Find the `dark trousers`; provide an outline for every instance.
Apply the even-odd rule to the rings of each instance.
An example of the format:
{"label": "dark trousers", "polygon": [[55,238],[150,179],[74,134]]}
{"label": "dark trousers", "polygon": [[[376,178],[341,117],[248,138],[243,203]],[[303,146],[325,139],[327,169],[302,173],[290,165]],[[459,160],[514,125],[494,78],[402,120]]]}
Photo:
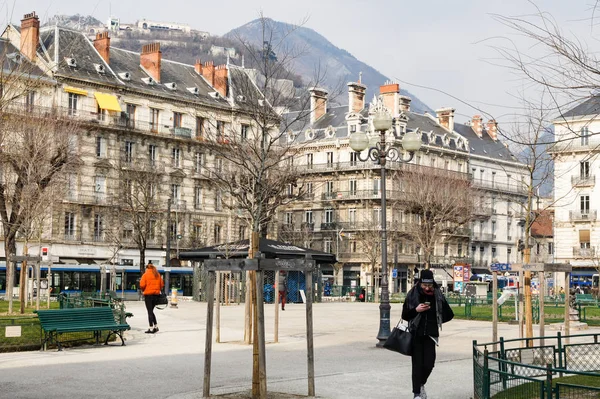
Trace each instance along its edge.
{"label": "dark trousers", "polygon": [[279,293],[279,300],[281,301],[282,309],[285,307],[286,299],[286,292],[285,290],[283,291],[280,290]]}
{"label": "dark trousers", "polygon": [[156,300],[157,302],[158,295],[147,295],[144,297],[145,303],[145,304],[148,314],[149,326],[152,327],[157,324],[157,321],[153,310],[156,305]]}
{"label": "dark trousers", "polygon": [[413,341],[412,368],[412,377],[413,393],[416,394],[420,393],[420,387],[426,383],[434,367],[436,356],[436,346],[432,339],[428,336],[414,336]]}

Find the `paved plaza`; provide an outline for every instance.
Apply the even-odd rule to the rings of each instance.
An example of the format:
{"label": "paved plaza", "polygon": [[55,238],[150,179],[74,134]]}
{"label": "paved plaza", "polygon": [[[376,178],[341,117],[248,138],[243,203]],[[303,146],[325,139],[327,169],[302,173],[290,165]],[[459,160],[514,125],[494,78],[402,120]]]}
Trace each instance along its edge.
{"label": "paved plaza", "polygon": [[[177,309],[170,308],[157,312],[160,332],[154,335],[144,334],[147,327],[146,311],[142,302],[128,302],[127,307],[135,316],[129,320],[133,330],[127,333],[127,346],[91,346],[71,348],[59,353],[55,350],[0,354],[0,398],[143,398],[194,399],[202,397],[206,303],[180,302]],[[321,398],[412,398],[410,378],[410,358],[375,347],[379,318],[378,305],[369,303],[322,303],[314,305],[316,395]],[[307,395],[306,339],[305,307],[301,304],[289,304],[280,315],[279,343],[273,343],[274,305],[266,305],[267,371],[269,392]],[[443,326],[436,365],[427,387],[430,399],[467,399],[472,397],[472,340],[491,341],[491,322],[453,320]],[[221,343],[213,345],[212,395],[248,391],[251,387],[251,347],[240,343],[243,337],[243,305],[221,307]],[[501,324],[499,328],[500,336],[517,337],[517,327]],[[399,320],[401,304],[392,304],[392,320]]]}

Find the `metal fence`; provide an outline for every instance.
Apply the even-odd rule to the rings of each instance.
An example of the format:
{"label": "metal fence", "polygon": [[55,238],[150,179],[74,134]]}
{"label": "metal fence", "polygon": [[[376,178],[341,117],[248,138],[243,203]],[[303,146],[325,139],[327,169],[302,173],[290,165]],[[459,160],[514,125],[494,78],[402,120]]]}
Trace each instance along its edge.
{"label": "metal fence", "polygon": [[527,339],[504,340],[483,344],[473,343],[474,399],[554,399],[565,398],[572,399],[600,397],[600,351],[599,334],[587,334],[563,336],[559,333],[554,337],[539,337]]}

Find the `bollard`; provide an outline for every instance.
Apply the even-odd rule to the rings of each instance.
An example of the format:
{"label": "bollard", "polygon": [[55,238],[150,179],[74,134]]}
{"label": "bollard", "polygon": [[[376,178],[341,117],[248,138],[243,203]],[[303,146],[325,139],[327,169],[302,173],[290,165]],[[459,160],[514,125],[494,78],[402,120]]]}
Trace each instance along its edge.
{"label": "bollard", "polygon": [[172,288],[171,291],[171,295],[170,306],[176,308],[177,308],[178,303],[177,302],[177,288]]}

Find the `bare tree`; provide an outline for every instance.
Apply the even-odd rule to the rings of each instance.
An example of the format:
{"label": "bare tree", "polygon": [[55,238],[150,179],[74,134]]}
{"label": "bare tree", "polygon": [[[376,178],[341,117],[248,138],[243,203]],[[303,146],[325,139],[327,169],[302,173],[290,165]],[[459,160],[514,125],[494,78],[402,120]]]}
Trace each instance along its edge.
{"label": "bare tree", "polygon": [[426,269],[430,268],[430,259],[434,252],[435,246],[447,235],[455,234],[468,223],[472,220],[476,194],[467,176],[456,172],[440,169],[423,167],[408,169],[396,173],[395,177],[400,181],[402,190],[401,203],[406,212],[415,215],[415,223],[405,224],[399,234],[420,247],[423,251]]}
{"label": "bare tree", "polygon": [[[160,201],[159,193],[161,189],[163,179],[158,166],[147,160],[129,159],[124,159],[119,172],[119,205],[121,221],[120,225],[126,227],[125,231],[128,236],[123,238],[133,241],[139,250],[140,260],[139,268],[142,273],[145,267],[145,253],[149,243],[156,239],[164,218],[165,204]],[[170,258],[169,253],[166,258]]]}
{"label": "bare tree", "polygon": [[45,212],[44,206],[40,205],[45,201],[52,201],[51,191],[54,186],[65,185],[65,172],[77,168],[78,160],[75,143],[79,124],[58,114],[49,112],[45,109],[37,108],[26,104],[23,108],[15,105],[1,109],[0,141],[0,218],[3,228],[8,268],[7,277],[7,294],[9,298],[9,312],[12,311],[12,288],[14,265],[9,259],[16,254],[16,241],[18,232],[25,227],[29,228],[31,221],[38,212]]}
{"label": "bare tree", "polygon": [[[371,276],[371,285],[374,289],[375,293],[375,302],[379,302],[378,283],[379,270],[381,269],[381,250],[381,225],[376,221],[370,220],[362,223],[361,228],[354,233],[354,237],[360,248],[360,250],[364,255],[368,262],[368,272]],[[391,237],[388,236],[391,242]]]}

